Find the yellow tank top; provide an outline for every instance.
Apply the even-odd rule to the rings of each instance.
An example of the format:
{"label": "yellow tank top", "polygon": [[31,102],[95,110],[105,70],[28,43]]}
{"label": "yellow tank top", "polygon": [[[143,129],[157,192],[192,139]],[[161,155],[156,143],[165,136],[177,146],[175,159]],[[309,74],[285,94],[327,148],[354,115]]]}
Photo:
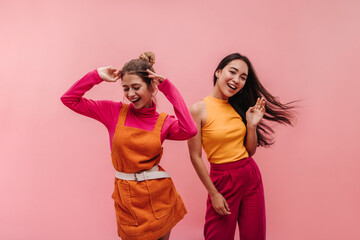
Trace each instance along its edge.
{"label": "yellow tank top", "polygon": [[246,127],[241,117],[228,102],[227,100],[222,100],[208,96],[203,99],[206,105],[207,118],[205,123],[201,130],[202,141],[202,145],[208,159],[212,163],[219,164],[233,162],[245,158],[249,156],[244,144],[244,140],[246,133]]}

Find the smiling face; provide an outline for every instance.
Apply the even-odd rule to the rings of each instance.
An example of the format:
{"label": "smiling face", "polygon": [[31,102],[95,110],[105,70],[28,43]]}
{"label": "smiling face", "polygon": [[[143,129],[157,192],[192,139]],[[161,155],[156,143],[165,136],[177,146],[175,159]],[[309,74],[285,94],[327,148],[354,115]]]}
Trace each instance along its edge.
{"label": "smiling face", "polygon": [[217,79],[215,86],[212,93],[212,96],[221,99],[227,99],[233,96],[243,88],[246,82],[248,74],[248,67],[246,63],[242,60],[236,59],[227,64],[223,69],[220,69],[215,72]]}
{"label": "smiling face", "polygon": [[148,86],[142,79],[142,78],[137,75],[133,74],[125,74],[122,78],[122,87],[123,85],[124,94],[127,99],[133,103],[135,109],[148,108],[153,106],[152,101],[152,94],[153,92]]}

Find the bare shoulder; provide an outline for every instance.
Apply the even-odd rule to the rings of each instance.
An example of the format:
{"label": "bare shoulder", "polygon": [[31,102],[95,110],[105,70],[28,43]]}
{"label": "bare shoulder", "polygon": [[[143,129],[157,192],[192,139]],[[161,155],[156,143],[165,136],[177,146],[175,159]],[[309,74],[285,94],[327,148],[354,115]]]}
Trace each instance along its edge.
{"label": "bare shoulder", "polygon": [[199,100],[201,101],[197,102],[190,107],[190,111],[195,121],[201,123],[201,127],[206,121],[206,104],[203,100]]}
{"label": "bare shoulder", "polygon": [[201,100],[197,102],[190,107],[190,112],[194,115],[200,115],[205,111],[206,113],[206,105],[204,101],[202,100]]}

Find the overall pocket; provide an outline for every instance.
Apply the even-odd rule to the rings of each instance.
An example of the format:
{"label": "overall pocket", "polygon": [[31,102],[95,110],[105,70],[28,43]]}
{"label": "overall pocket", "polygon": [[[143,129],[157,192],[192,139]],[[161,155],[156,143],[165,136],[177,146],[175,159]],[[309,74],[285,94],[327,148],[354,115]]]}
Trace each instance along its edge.
{"label": "overall pocket", "polygon": [[124,181],[120,180],[116,180],[114,184],[114,191],[112,195],[113,201],[114,199],[114,203],[116,214],[116,216],[118,224],[124,225],[128,225],[137,226],[138,224],[136,216],[131,203],[130,187],[128,183]]}
{"label": "overall pocket", "polygon": [[149,191],[152,210],[156,219],[159,219],[168,215],[176,204],[178,195],[176,190],[171,179],[169,178],[162,179],[156,179],[147,181],[147,186]]}

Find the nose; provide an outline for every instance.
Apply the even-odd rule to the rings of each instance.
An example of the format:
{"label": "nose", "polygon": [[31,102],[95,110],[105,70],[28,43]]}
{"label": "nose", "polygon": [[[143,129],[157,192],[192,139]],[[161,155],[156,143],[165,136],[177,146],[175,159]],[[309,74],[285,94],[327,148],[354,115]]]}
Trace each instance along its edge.
{"label": "nose", "polygon": [[135,92],[133,90],[129,89],[128,94],[129,97],[131,97],[135,95]]}
{"label": "nose", "polygon": [[233,80],[234,84],[239,85],[240,81],[240,77],[237,77],[233,78]]}

